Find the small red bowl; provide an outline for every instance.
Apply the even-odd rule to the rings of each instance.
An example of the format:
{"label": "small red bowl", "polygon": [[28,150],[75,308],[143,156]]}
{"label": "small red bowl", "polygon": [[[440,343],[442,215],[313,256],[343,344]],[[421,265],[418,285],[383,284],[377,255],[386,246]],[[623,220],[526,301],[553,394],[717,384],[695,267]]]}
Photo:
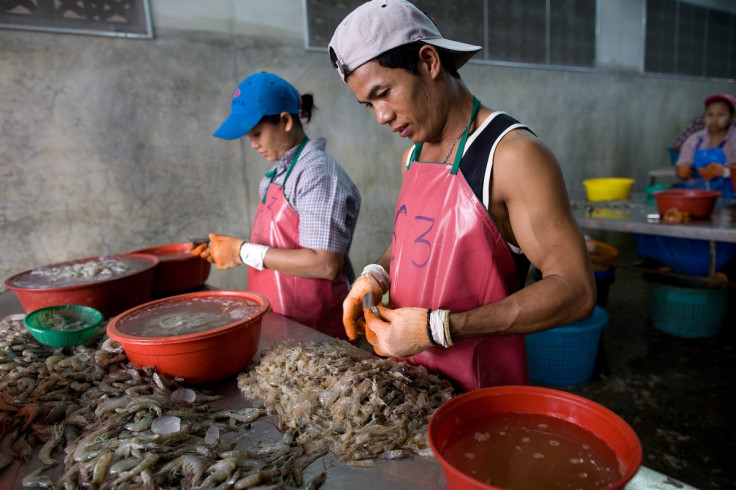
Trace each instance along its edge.
{"label": "small red bowl", "polygon": [[[159,263],[158,257],[147,254],[121,254],[86,258],[53,264],[20,273],[6,280],[4,285],[15,292],[26,314],[48,306],[75,305],[86,306],[100,311],[104,317],[108,318],[135,306],[148,302],[152,299],[155,266]],[[95,261],[100,261],[107,259],[123,261],[130,265],[130,270],[125,272],[108,276],[84,277],[68,280],[62,279],[54,283],[32,273],[55,268],[60,268]]]}
{"label": "small red bowl", "polygon": [[595,435],[613,450],[619,463],[620,478],[606,489],[623,489],[640,468],[642,456],[641,443],[632,428],[620,417],[605,407],[580,396],[549,388],[529,386],[501,386],[475,390],[457,396],[439,407],[430,420],[428,427],[428,441],[433,452],[441,464],[448,489],[453,490],[498,490],[498,488],[480,481],[454,465],[445,456],[445,450],[452,436],[469,427],[465,424],[481,423],[484,418],[507,413],[534,414],[557,418],[573,424]]}
{"label": "small red bowl", "polygon": [[[222,290],[187,293],[153,301],[126,311],[112,319],[107,325],[107,335],[121,344],[129,360],[138,368],[151,367],[165,376],[183,378],[187,383],[198,384],[216,382],[237,373],[249,363],[257,349],[260,337],[262,318],[270,309],[270,303],[264,295],[248,291],[228,291]],[[209,325],[207,329],[193,333],[176,334],[173,329],[199,316]],[[155,324],[156,333],[145,329]],[[180,323],[173,321],[180,317]]]}
{"label": "small red bowl", "polygon": [[154,295],[177,293],[193,290],[204,285],[210,273],[211,263],[192,254],[186,243],[178,243],[158,246],[139,250],[132,253],[140,253],[156,255],[159,259],[159,263],[156,267],[154,273]]}
{"label": "small red bowl", "polygon": [[680,211],[688,212],[692,218],[706,218],[710,216],[721,193],[720,191],[695,189],[669,189],[660,191],[653,193],[656,200],[659,214],[663,215],[672,208],[676,208]]}

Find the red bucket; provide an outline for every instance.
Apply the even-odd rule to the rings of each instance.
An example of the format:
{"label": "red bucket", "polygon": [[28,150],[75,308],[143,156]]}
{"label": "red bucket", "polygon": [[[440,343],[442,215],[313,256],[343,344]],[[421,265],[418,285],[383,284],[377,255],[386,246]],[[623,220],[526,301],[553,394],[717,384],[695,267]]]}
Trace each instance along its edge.
{"label": "red bucket", "polygon": [[158,295],[185,292],[203,286],[210,273],[211,263],[192,254],[186,243],[176,243],[138,250],[132,253],[140,253],[156,255],[159,259],[159,263],[156,267],[154,273],[154,295]]}
{"label": "red bucket", "polygon": [[[50,306],[67,305],[85,306],[98,310],[107,318],[133,307],[150,301],[152,297],[154,277],[154,267],[160,262],[156,256],[145,254],[121,254],[86,258],[44,266],[15,275],[5,281],[5,286],[15,292],[23,309],[27,313]],[[56,283],[44,280],[43,276],[34,273],[55,268],[70,267],[108,259],[130,263],[130,269],[122,273],[89,278],[83,277],[67,280],[60,280]]]}
{"label": "red bucket", "polygon": [[[129,360],[138,368],[151,367],[165,376],[183,378],[187,383],[197,384],[215,382],[237,373],[249,363],[258,348],[263,315],[270,310],[270,303],[265,296],[249,291],[226,291],[222,290],[189,293],[153,301],[124,312],[112,319],[107,326],[107,335],[121,344]],[[185,323],[200,315],[208,325],[207,330],[181,334],[172,330],[177,326],[163,317],[170,318],[178,316]],[[147,324],[156,324],[160,330],[155,336],[143,330]]]}
{"label": "red bucket", "polygon": [[620,417],[605,407],[582,397],[565,392],[548,388],[528,386],[502,386],[480,389],[462,394],[439,407],[430,420],[428,428],[428,436],[430,447],[441,464],[448,488],[460,490],[489,490],[498,488],[485,483],[471,476],[466,468],[460,468],[448,459],[449,441],[460,432],[482,426],[484,419],[503,414],[526,414],[547,416],[571,423],[601,440],[615,453],[620,477],[603,488],[612,489],[623,489],[625,485],[638,472],[642,457],[642,448],[639,440],[632,428]]}

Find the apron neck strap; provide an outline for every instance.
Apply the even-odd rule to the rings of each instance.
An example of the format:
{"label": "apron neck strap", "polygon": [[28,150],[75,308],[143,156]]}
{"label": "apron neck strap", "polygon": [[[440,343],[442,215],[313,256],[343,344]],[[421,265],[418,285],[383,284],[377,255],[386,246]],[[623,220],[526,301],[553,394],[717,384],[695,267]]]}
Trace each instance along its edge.
{"label": "apron neck strap", "polygon": [[458,171],[460,163],[462,159],[464,153],[464,149],[469,135],[469,131],[473,121],[477,115],[481,104],[479,100],[474,96],[473,99],[473,107],[470,119],[468,124],[458,145],[453,166],[452,169],[451,174],[455,175]]}
{"label": "apron neck strap", "polygon": [[[287,180],[305,146],[308,141],[308,137],[305,135],[300,144],[287,170],[282,186],[286,187],[285,186]],[[269,182],[269,187],[275,178],[277,171],[278,166],[277,166],[265,174],[266,177],[270,179]],[[268,185],[261,202],[265,204],[268,192]]]}

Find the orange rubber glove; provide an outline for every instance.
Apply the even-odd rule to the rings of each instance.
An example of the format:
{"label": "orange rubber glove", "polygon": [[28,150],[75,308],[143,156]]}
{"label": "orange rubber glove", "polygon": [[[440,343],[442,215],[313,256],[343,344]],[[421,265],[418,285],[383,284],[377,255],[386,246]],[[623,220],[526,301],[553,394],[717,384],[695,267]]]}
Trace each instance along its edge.
{"label": "orange rubber glove", "polygon": [[197,255],[211,263],[215,264],[217,268],[223,270],[235,267],[241,265],[240,250],[245,240],[218,234],[209,234],[210,241],[209,244],[201,244],[191,248],[193,254]]}
{"label": "orange rubber glove", "polygon": [[209,242],[200,243],[196,244],[194,242],[190,242],[186,244],[193,255],[201,257],[204,252],[208,249]]}
{"label": "orange rubber glove", "polygon": [[366,338],[374,347],[376,354],[384,356],[401,357],[408,357],[420,353],[433,345],[428,327],[430,311],[424,308],[408,307],[396,309],[390,309],[381,304],[377,306],[383,320],[371,312],[369,307],[364,312],[366,323]]}
{"label": "orange rubber glove", "polygon": [[716,163],[710,163],[707,167],[699,169],[699,173],[705,180],[709,181],[723,176],[724,174],[724,166],[720,164]]}
{"label": "orange rubber glove", "polygon": [[679,178],[685,180],[691,178],[691,166],[689,165],[678,165],[676,169],[677,170],[677,174]]}
{"label": "orange rubber glove", "polygon": [[363,315],[363,295],[368,292],[372,292],[374,298],[381,298],[385,291],[373,275],[368,273],[362,275],[357,278],[343,303],[343,322],[347,336],[351,340],[356,340],[360,334],[366,333],[365,328],[366,321]]}

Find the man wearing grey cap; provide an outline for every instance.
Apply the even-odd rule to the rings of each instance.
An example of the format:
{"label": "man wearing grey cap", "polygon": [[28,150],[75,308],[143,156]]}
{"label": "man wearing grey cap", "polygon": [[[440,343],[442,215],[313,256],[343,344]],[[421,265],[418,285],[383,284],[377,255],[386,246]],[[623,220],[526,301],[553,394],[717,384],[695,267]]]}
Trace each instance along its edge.
{"label": "man wearing grey cap", "polygon": [[[396,208],[392,242],[377,262],[366,266],[344,303],[343,323],[350,339],[364,333],[378,354],[409,358],[453,380],[461,389],[470,390],[487,386],[529,383],[523,335],[589,318],[595,305],[595,282],[585,242],[571,213],[560,167],[551,151],[525,126],[505,114],[482,105],[467,88],[456,70],[482,48],[445,39],[426,15],[405,0],[375,0],[359,6],[338,25],[328,48],[333,65],[360,102],[374,111],[377,121],[412,143],[401,158],[402,184]],[[389,292],[389,306],[378,305],[378,315],[363,307],[362,299],[368,291],[377,299]],[[543,279],[522,289],[530,261],[543,273]]]}

